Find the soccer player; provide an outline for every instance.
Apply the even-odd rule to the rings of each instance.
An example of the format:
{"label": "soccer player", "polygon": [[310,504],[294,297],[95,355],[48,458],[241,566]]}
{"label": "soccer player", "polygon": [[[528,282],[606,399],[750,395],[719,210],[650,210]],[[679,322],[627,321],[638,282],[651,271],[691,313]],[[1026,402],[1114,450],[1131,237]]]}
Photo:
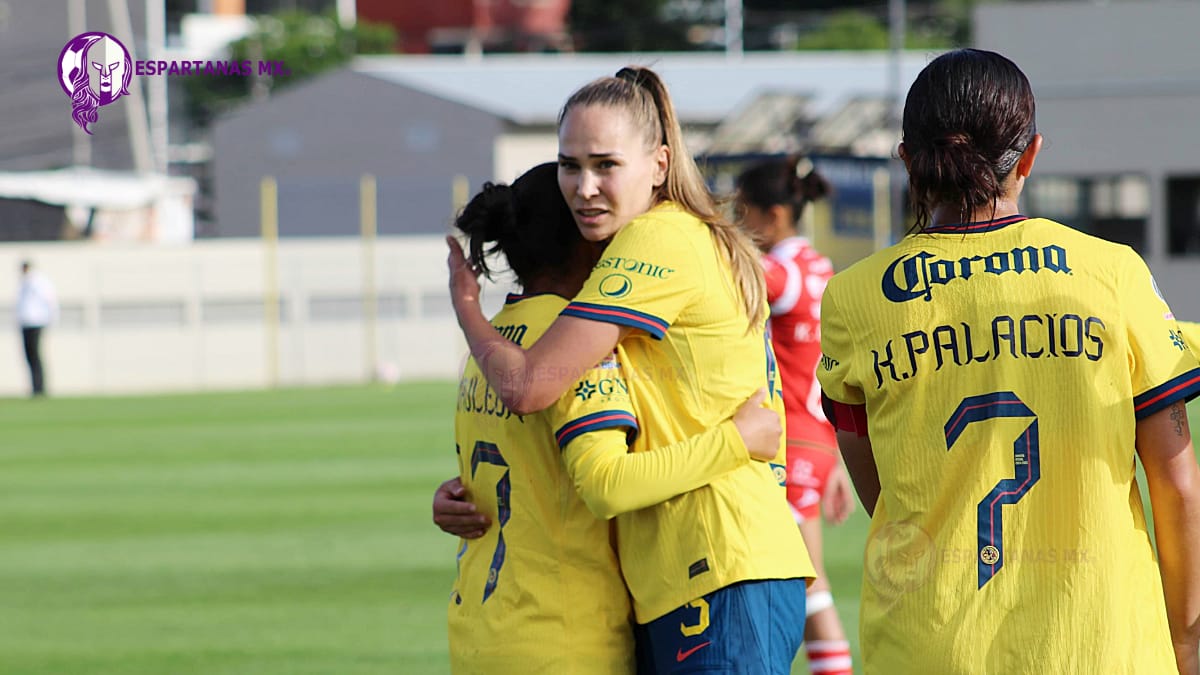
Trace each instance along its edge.
{"label": "soccer player", "polygon": [[818,575],[808,589],[806,606],[805,645],[810,673],[817,675],[848,675],[852,670],[850,647],[833,602],[831,588],[822,563],[822,537],[820,514],[823,505],[828,519],[837,525],[853,511],[854,501],[848,479],[840,467],[835,432],[822,411],[816,368],[820,357],[820,300],[833,269],[831,262],[813,248],[797,228],[806,205],[829,194],[831,186],[807,158],[800,156],[762,161],[745,170],[737,177],[737,208],[741,225],[752,235],[761,250],[770,312],[770,333],[783,383],[787,436],[787,498]]}
{"label": "soccer player", "polygon": [[[456,673],[514,673],[537,672],[604,674],[634,672],[634,654],[629,600],[610,540],[609,524],[594,517],[577,494],[559,456],[559,448],[615,446],[609,470],[622,474],[628,508],[641,508],[701,485],[749,461],[748,448],[762,457],[773,457],[778,447],[779,419],[755,401],[743,405],[734,417],[677,444],[637,455],[626,455],[627,438],[639,433],[626,382],[614,353],[594,367],[586,370],[574,388],[543,413],[520,416],[509,410],[487,384],[474,362],[468,362],[460,382],[455,427],[461,477],[479,512],[490,515],[499,526],[460,545],[458,575],[448,611],[452,670]],[[489,255],[502,252],[526,293],[511,296],[492,322],[513,344],[527,344],[544,331],[582,284],[594,259],[594,246],[581,238],[558,191],[555,164],[543,164],[509,185],[489,185],[467,205],[455,224],[468,236],[472,263],[486,273]]]}
{"label": "soccer player", "polygon": [[[471,350],[507,407],[523,414],[548,407],[572,386],[568,374],[594,363],[619,346],[641,420],[632,452],[674,443],[714,426],[755,390],[766,387],[773,405],[780,405],[774,358],[764,331],[766,312],[762,275],[752,243],[721,216],[686,147],[665,86],[652,70],[632,66],[584,86],[569,98],[559,118],[559,184],[585,239],[608,244],[581,292],[538,340],[524,350],[504,340],[482,315],[478,303],[478,281],[456,245],[450,242],[451,297]],[[785,502],[782,476],[763,463],[748,463],[701,487],[652,507],[617,514],[618,550],[638,621],[656,668],[662,672],[739,672],[788,673],[803,633],[805,584],[814,572]],[[570,471],[587,473],[612,450],[580,446],[564,453]],[[591,482],[594,489],[614,489],[622,477]],[[780,438],[777,456],[782,465],[784,445]]]}
{"label": "soccer player", "polygon": [[[822,360],[818,372],[848,471],[871,520],[865,560],[860,636],[865,673],[1196,673],[1200,625],[1200,479],[1184,404],[1200,392],[1200,366],[1178,335],[1178,326],[1140,257],[1129,248],[1092,237],[1051,221],[1019,214],[1018,199],[1042,146],[1030,83],[1014,62],[994,52],[966,49],[939,55],[919,74],[907,94],[899,155],[907,167],[915,233],[832,277],[822,303]],[[1158,556],[1152,547],[1135,478],[1135,457],[1144,465],[1153,513]]]}

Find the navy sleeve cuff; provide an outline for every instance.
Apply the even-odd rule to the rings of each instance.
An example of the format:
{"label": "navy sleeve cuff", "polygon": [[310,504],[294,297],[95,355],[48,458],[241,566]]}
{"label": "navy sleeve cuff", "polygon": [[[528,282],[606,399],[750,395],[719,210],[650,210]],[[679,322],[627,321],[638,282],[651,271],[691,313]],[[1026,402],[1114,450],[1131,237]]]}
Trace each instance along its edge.
{"label": "navy sleeve cuff", "polygon": [[630,412],[622,410],[609,410],[589,414],[569,422],[556,431],[555,436],[560,450],[580,435],[597,430],[618,427],[628,427],[627,442],[631,442],[636,438],[638,431],[638,425],[636,417]]}
{"label": "navy sleeve cuff", "polygon": [[628,326],[644,330],[656,339],[662,339],[669,326],[668,322],[658,317],[626,308],[578,302],[572,302],[559,314],[563,315]]}
{"label": "navy sleeve cuff", "polygon": [[1189,371],[1134,397],[1135,416],[1139,421],[1181,400],[1188,401],[1200,394],[1200,367]]}

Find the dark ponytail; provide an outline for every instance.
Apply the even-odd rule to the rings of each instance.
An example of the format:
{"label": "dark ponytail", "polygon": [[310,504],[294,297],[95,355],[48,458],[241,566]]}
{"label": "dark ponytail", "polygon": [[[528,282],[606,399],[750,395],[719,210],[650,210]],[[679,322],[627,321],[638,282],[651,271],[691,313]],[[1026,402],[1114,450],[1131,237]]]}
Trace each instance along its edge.
{"label": "dark ponytail", "polygon": [[499,252],[504,254],[509,268],[523,287],[536,277],[543,275],[566,275],[574,263],[576,249],[583,241],[558,187],[556,163],[544,163],[528,171],[510,185],[485,183],[482,190],[465,206],[455,221],[456,227],[469,237],[468,258],[490,280],[494,269],[488,266],[488,259]]}
{"label": "dark ponytail", "polygon": [[492,270],[488,264],[488,258],[505,248],[506,243],[511,248],[517,238],[517,225],[513,189],[510,185],[487,182],[479,193],[474,196],[463,209],[455,221],[455,226],[469,238],[468,257],[472,265],[486,277],[492,280]]}
{"label": "dark ponytail", "polygon": [[791,206],[794,222],[798,222],[806,206],[810,203],[826,197],[832,193],[832,185],[815,168],[812,161],[800,154],[784,159],[771,159],[760,162],[743,171],[736,180],[739,200],[743,203],[765,210],[777,205]]}
{"label": "dark ponytail", "polygon": [[929,63],[920,73],[909,90],[903,113],[903,143],[908,166],[910,199],[916,216],[915,228],[919,230],[928,225],[934,208],[943,205],[955,207],[960,223],[968,220],[976,209],[994,204],[1003,194],[1005,181],[1036,134],[1034,97],[1028,79],[1012,61],[997,53],[972,49],[962,49],[946,53]]}

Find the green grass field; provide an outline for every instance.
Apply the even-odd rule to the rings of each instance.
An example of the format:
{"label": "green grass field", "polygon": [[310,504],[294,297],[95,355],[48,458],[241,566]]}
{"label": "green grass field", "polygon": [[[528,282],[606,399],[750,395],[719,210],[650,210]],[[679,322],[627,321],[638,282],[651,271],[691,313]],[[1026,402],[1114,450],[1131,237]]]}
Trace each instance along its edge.
{"label": "green grass field", "polygon": [[[433,487],[456,471],[450,425],[455,390],[450,383],[422,383],[387,389],[373,387],[103,399],[0,400],[0,673],[16,675],[181,675],[185,674],[336,675],[448,672],[444,606],[453,575],[455,542],[431,525],[429,507]],[[827,562],[845,623],[853,635],[866,519],[860,510],[848,525],[827,531]],[[1192,405],[1193,428],[1200,428],[1200,405]]]}

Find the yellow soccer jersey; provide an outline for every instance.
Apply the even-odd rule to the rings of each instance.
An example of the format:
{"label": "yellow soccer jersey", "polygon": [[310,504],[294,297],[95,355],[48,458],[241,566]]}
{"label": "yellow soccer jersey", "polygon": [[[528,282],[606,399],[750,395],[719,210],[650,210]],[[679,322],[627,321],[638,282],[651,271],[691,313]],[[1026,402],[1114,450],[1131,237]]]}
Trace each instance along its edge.
{"label": "yellow soccer jersey", "polygon": [[[487,383],[475,362],[469,361],[460,381],[455,425],[461,478],[474,502],[494,523],[483,538],[460,542],[458,575],[448,609],[451,664],[453,673],[499,675],[535,672],[582,674],[634,673],[630,602],[610,539],[610,524],[594,517],[578,496],[565,471],[555,439],[555,431],[569,425],[574,433],[620,427],[634,432],[637,426],[620,372],[606,365],[580,382],[598,389],[584,400],[570,390],[558,404],[545,411],[523,417],[510,412]],[[491,323],[507,338],[526,347],[535,342],[567,303],[555,295],[513,296]]]}
{"label": "yellow soccer jersey", "polygon": [[821,384],[828,398],[848,404],[864,404],[881,490],[865,552],[860,634],[866,674],[1089,673],[1122,674],[1175,672],[1160,579],[1135,478],[1135,421],[1200,391],[1200,371],[1142,260],[1129,248],[1094,238],[1050,221],[1019,216],[984,223],[948,226],[907,238],[834,276],[823,297]]}
{"label": "yellow soccer jersey", "polygon": [[1179,321],[1179,327],[1185,341],[1194,355],[1200,358],[1200,323]]}
{"label": "yellow soccer jersey", "polygon": [[[668,203],[632,221],[615,236],[580,293],[562,314],[639,328],[621,343],[624,364],[642,429],[632,446],[634,453],[673,444],[717,426],[759,388],[768,387],[777,412],[783,413],[773,354],[762,329],[748,332],[746,316],[726,262],[722,259],[705,224]],[[657,505],[616,517],[620,557],[639,623],[646,623],[707,593],[743,580],[812,577],[813,569],[786,502],[783,477],[784,438],[777,464],[749,462],[701,487]]]}

